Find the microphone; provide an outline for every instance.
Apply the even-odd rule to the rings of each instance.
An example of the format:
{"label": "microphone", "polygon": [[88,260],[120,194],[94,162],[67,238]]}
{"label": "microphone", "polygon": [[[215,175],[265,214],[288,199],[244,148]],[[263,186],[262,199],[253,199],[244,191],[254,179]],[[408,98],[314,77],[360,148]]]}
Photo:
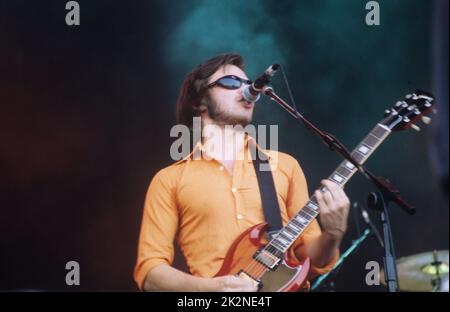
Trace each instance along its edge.
{"label": "microphone", "polygon": [[279,66],[278,64],[273,64],[267,68],[265,72],[261,75],[250,85],[245,86],[243,90],[243,97],[246,101],[251,102],[255,102],[259,100],[263,88],[270,83],[271,78],[275,73],[278,70]]}

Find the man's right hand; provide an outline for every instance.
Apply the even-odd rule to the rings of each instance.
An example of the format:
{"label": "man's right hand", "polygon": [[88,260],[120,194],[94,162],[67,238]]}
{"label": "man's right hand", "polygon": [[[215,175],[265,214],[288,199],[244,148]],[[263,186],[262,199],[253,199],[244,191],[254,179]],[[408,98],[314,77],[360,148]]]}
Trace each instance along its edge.
{"label": "man's right hand", "polygon": [[255,292],[258,290],[254,283],[249,280],[244,279],[231,275],[224,276],[216,277],[211,279],[211,287],[210,291],[225,292]]}
{"label": "man's right hand", "polygon": [[145,291],[192,291],[215,292],[256,292],[257,288],[250,280],[242,279],[238,277],[230,275],[210,278],[193,276],[193,275],[185,273],[166,264],[162,264],[153,268],[148,274],[142,288]]}

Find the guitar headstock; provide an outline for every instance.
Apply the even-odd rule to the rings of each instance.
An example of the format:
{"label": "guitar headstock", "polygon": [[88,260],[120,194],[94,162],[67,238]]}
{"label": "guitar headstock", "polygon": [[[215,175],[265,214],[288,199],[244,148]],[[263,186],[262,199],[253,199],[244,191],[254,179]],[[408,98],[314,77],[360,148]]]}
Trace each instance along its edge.
{"label": "guitar headstock", "polygon": [[394,107],[385,111],[385,118],[381,123],[383,124],[393,131],[398,131],[412,128],[418,131],[421,129],[413,123],[421,119],[423,123],[428,124],[431,122],[431,118],[427,116],[432,110],[434,98],[431,94],[417,90],[415,93],[406,95],[404,101],[398,101],[394,106]]}

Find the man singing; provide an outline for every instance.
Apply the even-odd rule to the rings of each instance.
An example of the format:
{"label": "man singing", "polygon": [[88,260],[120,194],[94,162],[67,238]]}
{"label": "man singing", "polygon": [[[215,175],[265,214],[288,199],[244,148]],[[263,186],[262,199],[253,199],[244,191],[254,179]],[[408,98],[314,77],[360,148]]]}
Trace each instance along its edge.
{"label": "man singing", "polygon": [[[198,142],[189,156],[161,170],[153,177],[146,196],[138,248],[138,255],[134,276],[139,289],[146,291],[257,291],[255,284],[248,280],[231,275],[214,277],[221,267],[230,246],[241,233],[252,226],[265,222],[258,182],[252,162],[247,160],[249,142],[255,140],[242,129],[252,121],[254,104],[243,99],[243,87],[250,82],[244,71],[244,59],[238,54],[223,54],[210,59],[195,68],[187,77],[182,85],[176,108],[178,122],[192,128],[194,117],[200,117],[202,129],[208,128],[209,135]],[[320,224],[315,220],[308,226],[287,252],[291,260],[297,263],[310,256],[311,262],[310,277],[329,272],[339,257],[339,246],[347,227],[347,219],[350,202],[342,188],[328,180],[323,180],[324,191],[315,191],[320,210]],[[297,161],[287,154],[257,147],[271,162],[278,161],[272,172],[282,221],[285,225],[309,199],[307,185],[303,172]],[[188,264],[190,275],[172,267],[175,239],[179,245]],[[193,157],[199,151],[202,157]]]}

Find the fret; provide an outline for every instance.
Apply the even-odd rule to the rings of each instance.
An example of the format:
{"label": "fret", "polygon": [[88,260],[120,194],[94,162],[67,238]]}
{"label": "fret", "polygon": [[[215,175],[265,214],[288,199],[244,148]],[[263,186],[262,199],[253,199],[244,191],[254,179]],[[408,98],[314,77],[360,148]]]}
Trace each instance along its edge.
{"label": "fret", "polygon": [[317,215],[317,213],[312,214],[308,214],[303,211],[303,209],[301,209],[298,213],[298,215],[300,215],[305,218],[308,222],[315,218]]}
{"label": "fret", "polygon": [[364,144],[361,144],[357,149],[358,152],[364,155],[366,155],[371,151],[371,147],[370,149],[367,145]]}
{"label": "fret", "polygon": [[311,207],[305,206],[297,213],[305,213],[305,217],[306,215],[308,219],[315,218],[317,214],[317,211],[310,208]]}
{"label": "fret", "polygon": [[313,210],[307,206],[304,206],[302,209],[302,211],[307,212],[305,213],[311,216],[315,215],[314,214],[314,210]]}
{"label": "fret", "polygon": [[298,214],[303,216],[307,221],[308,223],[307,225],[313,220],[317,217],[318,213],[315,213],[312,215],[307,214],[302,211],[299,211]]}
{"label": "fret", "polygon": [[346,181],[345,177],[344,177],[339,174],[335,172],[335,173],[330,176],[329,179],[339,184],[341,184]]}
{"label": "fret", "polygon": [[307,222],[307,220],[299,215],[298,213],[295,217],[294,217],[297,222],[299,222],[299,224],[301,224],[304,229],[304,226]]}
{"label": "fret", "polygon": [[391,132],[387,129],[386,129],[379,125],[377,125],[371,132],[371,134],[380,139],[382,139],[383,138],[385,134]]}
{"label": "fret", "polygon": [[283,248],[284,250],[289,244],[289,242],[284,240],[284,239],[279,236],[277,236],[275,240],[276,242],[280,244]]}
{"label": "fret", "polygon": [[275,249],[279,251],[284,252],[285,248],[286,247],[281,246],[281,243],[277,243],[279,242],[275,239],[274,240],[273,239],[265,249],[267,249],[267,247],[271,247],[270,246],[275,248]]}
{"label": "fret", "polygon": [[[314,218],[315,216],[316,215],[312,212],[311,212],[309,208],[305,206],[305,207],[303,207],[298,213],[298,214],[302,214],[308,219]],[[305,211],[305,208],[306,208],[307,211]]]}
{"label": "fret", "polygon": [[356,150],[354,150],[351,154],[351,155],[358,164],[362,164],[361,163],[365,158],[365,156],[360,153]]}
{"label": "fret", "polygon": [[293,238],[291,238],[287,236],[286,237],[285,231],[280,231],[279,233],[279,237],[280,237],[285,241],[289,243],[292,239]]}
{"label": "fret", "polygon": [[304,230],[303,229],[303,227],[294,217],[291,221],[296,227],[300,228],[300,231]]}
{"label": "fret", "polygon": [[291,219],[291,222],[296,226],[300,228],[303,228],[301,223],[300,223],[295,217]]}
{"label": "fret", "polygon": [[369,134],[365,139],[363,142],[368,146],[372,148],[373,148],[378,145],[378,144],[381,140],[373,135],[371,134]]}
{"label": "fret", "polygon": [[284,250],[285,246],[283,246],[283,243],[277,238],[279,237],[277,237],[273,239],[270,243],[276,247],[278,249],[282,251]]}
{"label": "fret", "polygon": [[285,228],[282,233],[285,236],[290,240],[291,240],[295,239],[295,235],[291,234],[291,232],[286,228]]}
{"label": "fret", "polygon": [[280,238],[284,240],[282,241],[286,241],[289,242],[291,239],[285,235],[284,231],[282,230],[279,232],[278,233],[277,238]]}
{"label": "fret", "polygon": [[316,199],[314,195],[310,200],[306,206],[312,209],[316,212],[319,210],[319,206],[318,205],[316,201],[315,203]]}
{"label": "fret", "polygon": [[348,178],[350,175],[351,177],[352,171],[341,165],[341,167],[340,165],[336,171],[338,173],[345,178]]}
{"label": "fret", "polygon": [[308,219],[304,218],[306,217],[301,216],[298,214],[295,218],[303,225],[305,225],[308,221]]}
{"label": "fret", "polygon": [[295,236],[296,235],[300,232],[300,229],[298,229],[294,228],[294,225],[293,225],[289,223],[288,223],[285,228],[289,233],[293,233],[291,235]]}
{"label": "fret", "polygon": [[294,224],[293,223],[291,220],[288,224],[288,227],[293,228],[294,232],[295,230],[296,235],[302,231],[303,230],[302,228],[297,226]]}
{"label": "fret", "polygon": [[356,169],[355,168],[355,166],[349,161],[345,161],[345,162],[344,166],[349,169],[352,170]]}

